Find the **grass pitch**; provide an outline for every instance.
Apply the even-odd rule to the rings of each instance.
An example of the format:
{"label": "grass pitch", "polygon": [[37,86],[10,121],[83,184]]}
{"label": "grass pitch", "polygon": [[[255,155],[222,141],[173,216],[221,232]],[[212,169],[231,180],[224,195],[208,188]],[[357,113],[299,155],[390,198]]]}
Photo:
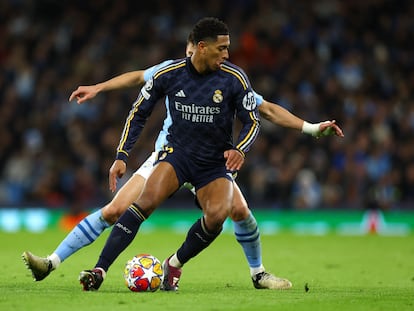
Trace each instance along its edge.
{"label": "grass pitch", "polygon": [[223,234],[206,250],[184,266],[179,292],[134,293],[129,291],[123,283],[122,273],[125,262],[136,253],[148,252],[163,260],[181,245],[185,235],[167,231],[139,234],[134,241],[112,266],[100,290],[96,292],[83,292],[77,278],[80,271],[94,266],[108,234],[107,232],[93,244],[74,254],[46,279],[40,282],[33,282],[20,257],[23,250],[29,250],[38,255],[50,254],[66,234],[56,229],[37,234],[24,232],[16,233],[0,233],[1,246],[0,257],[0,310],[21,310],[42,311],[56,309],[60,311],[87,310],[91,311],[114,310],[212,310],[336,310],[388,310],[414,310],[414,236],[398,237],[363,236],[346,237],[336,235],[318,236],[301,236],[290,233],[283,233],[271,236],[262,235],[263,261],[267,270],[292,281],[293,289],[285,291],[259,290],[254,289],[249,275],[248,266],[241,249],[231,234]]}

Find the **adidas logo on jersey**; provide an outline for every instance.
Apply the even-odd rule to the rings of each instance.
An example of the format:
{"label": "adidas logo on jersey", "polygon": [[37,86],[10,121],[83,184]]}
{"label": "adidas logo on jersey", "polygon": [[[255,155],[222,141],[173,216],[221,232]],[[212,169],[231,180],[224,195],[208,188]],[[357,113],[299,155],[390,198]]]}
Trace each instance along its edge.
{"label": "adidas logo on jersey", "polygon": [[186,96],[183,90],[181,90],[174,95],[177,97],[186,97]]}

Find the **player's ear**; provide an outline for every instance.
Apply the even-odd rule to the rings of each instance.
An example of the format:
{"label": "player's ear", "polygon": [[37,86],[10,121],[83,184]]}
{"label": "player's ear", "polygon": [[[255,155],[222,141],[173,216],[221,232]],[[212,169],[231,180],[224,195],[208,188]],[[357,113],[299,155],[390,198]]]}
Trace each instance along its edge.
{"label": "player's ear", "polygon": [[197,50],[201,51],[205,49],[207,47],[208,43],[205,41],[199,41],[196,46],[197,48]]}

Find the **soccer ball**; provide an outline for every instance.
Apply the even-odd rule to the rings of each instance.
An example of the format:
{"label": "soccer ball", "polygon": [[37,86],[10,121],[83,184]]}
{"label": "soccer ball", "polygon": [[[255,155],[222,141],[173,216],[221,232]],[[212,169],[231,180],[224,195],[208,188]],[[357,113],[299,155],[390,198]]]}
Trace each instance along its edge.
{"label": "soccer ball", "polygon": [[153,292],[159,289],[163,278],[163,271],[161,263],[157,258],[149,254],[140,254],[135,256],[130,260],[126,263],[123,276],[125,280],[126,285],[131,291],[136,292]]}

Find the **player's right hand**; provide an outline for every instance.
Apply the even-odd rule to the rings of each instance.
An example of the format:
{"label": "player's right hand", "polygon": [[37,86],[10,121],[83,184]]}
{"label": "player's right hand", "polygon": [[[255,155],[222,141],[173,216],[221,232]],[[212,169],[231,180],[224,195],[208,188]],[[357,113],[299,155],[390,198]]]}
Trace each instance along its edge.
{"label": "player's right hand", "polygon": [[234,172],[240,170],[244,162],[244,157],[241,153],[241,152],[235,149],[229,149],[231,150],[226,150],[224,153],[224,157],[226,160],[226,169]]}
{"label": "player's right hand", "polygon": [[76,99],[77,103],[81,104],[90,99],[94,98],[99,92],[98,88],[94,85],[89,85],[91,86],[80,86],[74,91],[72,93],[69,98],[69,101]]}
{"label": "player's right hand", "polygon": [[120,160],[115,160],[111,167],[109,171],[109,188],[111,192],[115,192],[117,187],[117,179],[120,178],[125,174],[126,170],[126,164],[124,161]]}
{"label": "player's right hand", "polygon": [[337,125],[335,120],[331,120],[333,121],[328,121],[322,122],[320,123],[319,130],[316,136],[317,137],[328,136],[335,135],[339,137],[344,137],[344,135],[342,129]]}

